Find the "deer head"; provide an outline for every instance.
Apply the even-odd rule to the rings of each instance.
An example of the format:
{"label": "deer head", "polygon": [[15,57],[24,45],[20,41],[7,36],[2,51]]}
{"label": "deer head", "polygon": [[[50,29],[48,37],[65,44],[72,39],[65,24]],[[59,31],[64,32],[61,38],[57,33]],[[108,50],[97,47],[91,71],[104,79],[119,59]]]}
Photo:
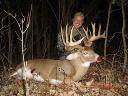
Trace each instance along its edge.
{"label": "deer head", "polygon": [[[68,29],[68,25],[66,25],[66,28],[65,35],[61,26],[61,33],[64,46],[65,44],[65,49],[68,51],[74,50],[72,49],[78,50],[78,53],[83,53],[87,55],[85,56],[92,57],[88,55],[92,55],[91,54],[94,55],[94,53],[92,52],[94,52],[92,48],[91,47],[93,43],[93,41],[103,38],[106,38],[105,33],[105,31],[102,35],[101,32],[101,25],[100,25],[97,35],[96,34],[95,28],[96,28],[95,24],[92,24],[92,31],[91,33],[89,29],[88,31],[88,27],[86,31],[83,26],[83,30],[85,34],[86,35],[82,36],[82,38],[80,40],[73,42],[73,38],[72,34],[73,32],[74,26],[72,27],[69,36],[67,31]],[[82,46],[80,45],[83,40],[84,42],[84,46]],[[67,60],[69,57],[71,56],[67,56]],[[72,54],[75,56],[77,55]],[[89,52],[90,54],[88,54]],[[73,57],[72,55],[71,57]]]}
{"label": "deer head", "polygon": [[[64,35],[64,33],[62,29],[61,27],[61,29],[62,39],[65,46],[65,49],[69,51],[70,50],[76,49],[75,50],[75,51],[67,56],[66,59],[69,60],[70,60],[75,67],[77,71],[76,70],[76,74],[73,76],[73,80],[77,81],[81,79],[81,75],[82,77],[87,71],[91,63],[95,62],[99,62],[99,55],[95,53],[93,49],[91,48],[93,41],[97,40],[101,38],[106,38],[105,35],[105,31],[102,35],[101,32],[101,25],[99,28],[98,33],[96,36],[95,25],[96,24],[92,24],[92,34],[88,29],[88,27],[86,31],[83,27],[83,29],[85,34],[80,40],[73,42],[73,41],[72,37],[73,38],[72,34],[74,26],[71,29],[69,36],[68,35],[67,31],[68,29],[68,25],[66,25],[66,30]],[[81,42],[84,41],[84,46],[82,46],[79,44],[83,43]]]}

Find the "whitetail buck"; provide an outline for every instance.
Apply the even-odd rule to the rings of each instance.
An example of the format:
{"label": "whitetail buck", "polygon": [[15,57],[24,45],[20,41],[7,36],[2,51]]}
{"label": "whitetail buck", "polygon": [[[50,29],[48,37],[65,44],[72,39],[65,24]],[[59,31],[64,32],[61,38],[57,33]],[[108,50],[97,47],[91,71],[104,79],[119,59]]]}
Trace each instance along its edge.
{"label": "whitetail buck", "polygon": [[[22,67],[23,64],[18,65],[17,70],[16,72],[11,75],[11,76],[15,76],[19,78],[20,79],[22,78],[23,80],[23,74],[26,78],[31,79],[35,79],[33,80],[44,82],[42,81],[47,80],[52,84],[58,84],[62,83],[65,78],[65,76],[70,76],[73,81],[77,81],[81,80],[81,78],[85,75],[87,71],[90,66],[90,63],[97,62],[99,57],[99,55],[94,52],[91,47],[93,41],[94,41],[101,38],[105,38],[105,34],[104,32],[101,36],[100,30],[101,32],[101,27],[99,27],[98,33],[96,36],[95,29],[95,24],[92,24],[92,28],[93,30],[92,34],[89,34],[88,31],[84,30],[85,32],[85,37],[75,42],[73,42],[72,37],[72,31],[74,27],[72,27],[70,34],[70,36],[68,36],[67,32],[68,26],[66,26],[66,32],[63,32],[62,27],[61,29],[62,39],[65,46],[65,50],[66,48],[68,51],[72,49],[77,49],[75,48],[79,49],[72,52],[72,53],[67,56],[65,60],[59,60],[45,59],[41,59],[29,60],[27,61],[27,65],[26,67]],[[83,46],[79,45],[82,41],[83,40],[84,40],[85,46],[81,47]]]}

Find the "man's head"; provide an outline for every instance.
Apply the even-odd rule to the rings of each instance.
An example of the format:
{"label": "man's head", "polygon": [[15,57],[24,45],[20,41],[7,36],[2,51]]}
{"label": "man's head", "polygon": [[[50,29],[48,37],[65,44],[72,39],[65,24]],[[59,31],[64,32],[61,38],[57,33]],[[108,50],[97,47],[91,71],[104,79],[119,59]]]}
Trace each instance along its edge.
{"label": "man's head", "polygon": [[75,28],[79,29],[82,25],[84,22],[84,14],[82,12],[79,12],[75,13],[75,14],[72,20],[73,22],[74,27],[75,25]]}

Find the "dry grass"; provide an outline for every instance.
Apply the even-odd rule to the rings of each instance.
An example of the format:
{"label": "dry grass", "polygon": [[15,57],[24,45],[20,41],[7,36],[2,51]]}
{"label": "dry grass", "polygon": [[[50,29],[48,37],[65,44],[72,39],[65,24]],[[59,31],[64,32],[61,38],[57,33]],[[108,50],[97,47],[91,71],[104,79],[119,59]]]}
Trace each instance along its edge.
{"label": "dry grass", "polygon": [[[113,67],[109,64],[105,65],[101,64],[95,64],[91,66],[88,72],[83,79],[79,82],[74,82],[68,78],[66,80],[65,78],[65,83],[59,86],[50,85],[47,81],[42,83],[33,81],[32,80],[28,81],[29,84],[30,96],[127,96],[128,92],[128,74],[122,72],[120,68],[116,67],[110,68]],[[1,72],[1,79],[0,84],[1,82],[0,92],[0,96],[23,96],[23,86],[21,82],[20,85],[17,84],[15,79],[13,78],[8,78],[8,75],[4,75],[4,70],[2,74]],[[7,70],[12,71],[11,69],[9,70],[9,69]],[[9,74],[10,72],[7,73]],[[5,72],[7,72],[6,70]],[[90,82],[91,81],[93,82]]]}

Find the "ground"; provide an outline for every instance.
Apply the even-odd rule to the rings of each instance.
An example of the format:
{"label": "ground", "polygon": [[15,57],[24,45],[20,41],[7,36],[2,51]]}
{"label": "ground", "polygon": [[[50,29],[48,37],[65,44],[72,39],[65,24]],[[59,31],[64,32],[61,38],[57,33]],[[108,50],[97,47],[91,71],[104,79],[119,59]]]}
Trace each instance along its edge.
{"label": "ground", "polygon": [[[92,64],[90,68],[89,69],[88,73],[84,76],[82,80],[78,82],[71,81],[69,77],[65,79],[65,83],[58,86],[52,85],[50,85],[47,81],[42,83],[40,82],[36,82],[32,80],[28,80],[30,96],[127,96],[128,92],[128,76],[127,72],[122,72],[121,68],[107,63],[108,64],[104,64],[103,62],[99,64]],[[5,72],[1,72],[1,79],[0,84],[1,82],[0,92],[0,96],[23,96],[23,85],[21,81],[18,85],[18,83],[16,83],[16,79],[14,78],[9,78],[8,74],[11,73],[8,71],[13,71],[14,69],[15,68],[10,68],[10,70]]]}

